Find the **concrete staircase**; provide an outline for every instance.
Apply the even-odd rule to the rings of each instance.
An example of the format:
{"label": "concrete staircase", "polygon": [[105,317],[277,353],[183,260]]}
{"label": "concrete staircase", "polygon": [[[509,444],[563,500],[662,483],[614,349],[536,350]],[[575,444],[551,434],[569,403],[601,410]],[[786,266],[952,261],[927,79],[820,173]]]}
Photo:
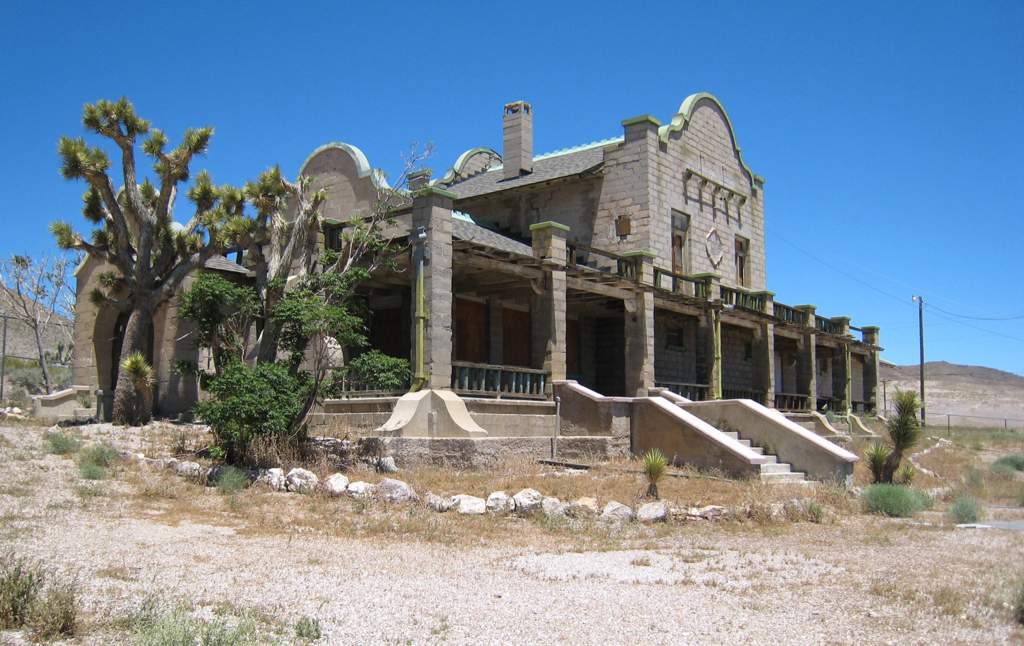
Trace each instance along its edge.
{"label": "concrete staircase", "polygon": [[768,461],[760,465],[760,481],[768,483],[789,483],[805,481],[805,473],[791,470],[791,465],[787,463],[779,463],[776,455],[765,452],[764,448],[752,444],[751,440],[740,437],[738,432],[732,431],[720,431],[729,438],[736,440],[756,453],[762,456]]}

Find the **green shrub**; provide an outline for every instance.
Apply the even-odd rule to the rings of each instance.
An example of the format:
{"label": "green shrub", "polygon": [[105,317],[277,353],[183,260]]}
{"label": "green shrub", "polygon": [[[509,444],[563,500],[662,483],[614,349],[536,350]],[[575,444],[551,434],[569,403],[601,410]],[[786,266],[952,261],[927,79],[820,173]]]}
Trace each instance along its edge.
{"label": "green shrub", "polygon": [[243,459],[250,444],[255,438],[270,437],[277,439],[298,439],[305,429],[293,430],[289,427],[302,410],[311,387],[310,379],[305,374],[293,375],[285,365],[268,363],[249,366],[236,362],[227,366],[221,376],[211,380],[209,387],[210,399],[197,405],[195,409],[198,416],[210,426],[228,462],[236,464]]}
{"label": "green shrub", "polygon": [[12,552],[8,552],[0,558],[0,629],[20,628],[28,621],[32,608],[40,594],[46,574],[39,565],[16,555]]}
{"label": "green shrub", "polygon": [[1012,454],[1001,457],[994,462],[992,466],[993,470],[999,467],[1009,467],[1016,471],[1020,471],[1024,472],[1024,454]]}
{"label": "green shrub", "polygon": [[295,625],[295,634],[298,639],[306,641],[315,641],[321,638],[322,634],[320,623],[318,619],[304,615]]}
{"label": "green shrub", "polygon": [[990,469],[992,476],[1001,480],[1011,480],[1015,479],[1018,472],[1014,467],[1009,464],[1003,463],[993,463]]}
{"label": "green shrub", "polygon": [[249,484],[249,477],[246,471],[227,465],[220,468],[216,483],[217,488],[221,493],[228,494],[232,494],[245,489]]}
{"label": "green shrub", "polygon": [[960,494],[955,500],[949,511],[950,515],[957,524],[976,523],[979,519],[981,515],[981,509],[979,503],[974,497],[967,494]]}
{"label": "green shrub", "polygon": [[79,473],[81,477],[86,480],[104,480],[107,476],[107,469],[97,464],[96,463],[79,463]]}
{"label": "green shrub", "polygon": [[210,621],[199,619],[190,615],[187,607],[180,606],[171,610],[162,610],[156,602],[148,601],[134,619],[134,643],[140,646],[237,646],[262,643],[255,622],[248,618],[243,618],[231,623],[222,618],[216,618]]}
{"label": "green shrub", "polygon": [[338,370],[333,383],[328,389],[328,394],[339,394],[344,380],[350,380],[369,390],[397,391],[404,389],[408,386],[411,374],[409,361],[404,358],[389,356],[378,350],[374,349],[365,352],[351,359],[344,368]]}
{"label": "green shrub", "polygon": [[864,458],[872,474],[872,482],[877,483],[881,481],[886,463],[890,455],[891,451],[887,446],[879,442],[875,442],[865,451]]}
{"label": "green shrub", "polygon": [[44,450],[48,453],[56,455],[69,455],[77,452],[81,447],[81,442],[77,439],[58,431],[44,433]]}
{"label": "green shrub", "polygon": [[647,495],[658,499],[658,492],[657,485],[659,481],[663,476],[667,467],[667,459],[663,453],[657,448],[652,448],[645,453],[643,457],[643,467],[644,473],[648,481],[648,486]]}
{"label": "green shrub", "polygon": [[870,513],[881,514],[892,517],[910,517],[919,512],[929,508],[932,503],[931,498],[923,492],[903,486],[884,484],[875,484],[866,488],[862,494],[862,498],[865,509]]}
{"label": "green shrub", "polygon": [[57,638],[73,636],[76,632],[78,611],[77,594],[77,586],[73,583],[51,583],[44,594],[33,604],[27,624],[30,628],[34,638],[41,640],[49,640]]}
{"label": "green shrub", "polygon": [[106,478],[107,470],[117,458],[117,452],[107,444],[92,444],[80,450],[78,456],[78,466],[81,477],[88,480],[100,480]]}

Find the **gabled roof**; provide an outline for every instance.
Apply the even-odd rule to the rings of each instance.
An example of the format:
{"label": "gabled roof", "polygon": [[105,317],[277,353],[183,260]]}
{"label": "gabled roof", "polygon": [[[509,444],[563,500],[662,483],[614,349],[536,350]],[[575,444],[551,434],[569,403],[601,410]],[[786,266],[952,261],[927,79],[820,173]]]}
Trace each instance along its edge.
{"label": "gabled roof", "polygon": [[535,157],[533,161],[533,172],[524,174],[519,177],[506,180],[502,174],[503,166],[499,165],[451,185],[446,189],[456,194],[458,199],[464,199],[551,180],[580,174],[598,167],[603,163],[605,146],[621,142],[623,137],[618,137],[555,151]]}
{"label": "gabled roof", "polygon": [[453,228],[452,233],[454,238],[486,247],[519,255],[532,257],[533,253],[531,246],[476,224],[471,217],[466,214],[456,211],[453,215]]}
{"label": "gabled roof", "polygon": [[207,269],[232,273],[238,273],[250,277],[254,277],[255,273],[241,265],[229,259],[222,255],[214,255],[205,262],[204,267]]}

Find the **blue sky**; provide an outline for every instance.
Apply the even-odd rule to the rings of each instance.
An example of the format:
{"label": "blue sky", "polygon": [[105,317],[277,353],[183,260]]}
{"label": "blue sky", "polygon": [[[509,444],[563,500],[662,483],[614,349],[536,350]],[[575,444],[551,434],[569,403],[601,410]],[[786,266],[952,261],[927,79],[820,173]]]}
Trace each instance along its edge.
{"label": "blue sky", "polygon": [[210,152],[197,166],[209,168],[217,182],[239,183],[277,162],[292,176],[308,153],[324,142],[341,139],[361,147],[374,165],[396,174],[410,142],[435,142],[432,166],[437,177],[464,149],[479,145],[500,148],[500,110],[505,101],[522,98],[534,103],[536,153],[621,134],[620,120],[647,112],[667,121],[688,93],[715,92],[729,111],[747,162],[766,178],[768,285],[785,304],[816,303],[824,316],[851,314],[855,325],[881,325],[885,359],[903,364],[917,361],[917,318],[911,294],[925,294],[928,358],[991,366],[1024,374],[1024,320],[972,320],[1024,316],[1022,184],[1024,133],[1024,2],[757,3],[753,2],[586,3],[286,3],[250,2],[235,10],[218,3],[7,2],[0,9],[0,140],[5,148],[0,165],[0,254],[42,252],[52,247],[46,224],[61,217],[86,226],[78,211],[82,186],[60,178],[55,147],[60,134],[79,135],[82,103],[127,95],[142,114],[175,138],[188,125],[212,125],[217,129]]}

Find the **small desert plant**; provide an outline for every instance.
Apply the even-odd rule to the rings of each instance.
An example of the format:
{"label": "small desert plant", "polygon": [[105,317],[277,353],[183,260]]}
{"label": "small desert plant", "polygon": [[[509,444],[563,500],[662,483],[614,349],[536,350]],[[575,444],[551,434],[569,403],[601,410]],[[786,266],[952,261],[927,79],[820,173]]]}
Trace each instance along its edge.
{"label": "small desert plant", "polygon": [[220,467],[216,483],[217,488],[221,493],[228,494],[233,494],[245,489],[249,484],[249,476],[245,471],[228,465]]}
{"label": "small desert plant", "polygon": [[899,467],[905,452],[913,448],[919,441],[922,433],[917,415],[920,408],[920,403],[916,393],[912,391],[897,390],[893,400],[895,408],[893,416],[888,420],[887,429],[892,450],[885,462],[880,482],[892,483],[896,472]]}
{"label": "small desert plant", "polygon": [[81,392],[76,396],[76,400],[80,407],[84,408],[89,409],[93,408],[95,402],[91,394],[85,392]]}
{"label": "small desert plant", "polygon": [[100,480],[105,478],[107,474],[107,469],[117,457],[116,451],[107,444],[93,444],[80,450],[78,456],[78,463],[80,475],[86,480]]}
{"label": "small desert plant", "polygon": [[134,399],[131,409],[129,422],[133,425],[140,425],[148,422],[152,408],[153,385],[154,381],[152,368],[141,352],[133,352],[121,363],[121,369],[129,376],[134,392]]}
{"label": "small desert plant", "polygon": [[1011,464],[997,462],[992,464],[990,471],[995,478],[1002,480],[1011,480],[1015,479],[1018,472]]}
{"label": "small desert plant", "polygon": [[56,432],[49,432],[44,435],[44,450],[48,453],[56,455],[69,455],[78,451],[81,446],[81,442],[76,438],[69,436],[62,432],[58,431]]}
{"label": "small desert plant", "polygon": [[77,595],[77,587],[75,583],[51,583],[47,588],[44,594],[33,604],[27,624],[31,629],[33,637],[40,640],[47,640],[63,637],[73,636],[76,630],[78,610]]}
{"label": "small desert plant", "polygon": [[298,639],[306,641],[315,641],[321,638],[322,634],[320,623],[318,619],[308,616],[304,616],[295,623],[295,634]]}
{"label": "small desert plant", "polygon": [[913,465],[908,462],[905,462],[898,471],[895,477],[896,483],[907,486],[911,485],[916,474],[916,470]]}
{"label": "small desert plant", "polygon": [[891,452],[889,448],[881,443],[875,442],[865,451],[864,458],[872,474],[872,482],[877,483],[882,481],[885,465]]}
{"label": "small desert plant", "polygon": [[974,497],[967,494],[960,494],[955,500],[949,512],[954,521],[958,524],[975,523],[979,520],[981,512],[979,503]]}
{"label": "small desert plant", "polygon": [[0,629],[20,628],[28,621],[33,606],[40,594],[45,575],[41,567],[37,564],[8,551],[0,560]]}
{"label": "small desert plant", "polygon": [[663,453],[658,449],[652,448],[645,453],[643,457],[643,465],[644,473],[648,481],[647,495],[656,499],[659,497],[657,485],[658,481],[662,478],[667,468],[667,459]]}
{"label": "small desert plant", "polygon": [[1024,472],[1024,454],[1012,454],[998,458],[992,465],[992,469],[994,470],[998,467],[1004,467],[1013,469],[1015,471],[1019,471]]}
{"label": "small desert plant", "polygon": [[932,503],[931,498],[925,493],[903,486],[887,484],[873,484],[866,488],[861,496],[866,510],[870,513],[881,514],[892,517],[910,517],[919,512],[929,508]]}
{"label": "small desert plant", "polygon": [[965,480],[968,489],[974,492],[980,492],[985,490],[985,480],[983,472],[973,465],[968,471]]}
{"label": "small desert plant", "polygon": [[825,518],[825,512],[823,507],[818,503],[814,501],[810,501],[806,506],[805,510],[807,518],[811,523],[821,524]]}

